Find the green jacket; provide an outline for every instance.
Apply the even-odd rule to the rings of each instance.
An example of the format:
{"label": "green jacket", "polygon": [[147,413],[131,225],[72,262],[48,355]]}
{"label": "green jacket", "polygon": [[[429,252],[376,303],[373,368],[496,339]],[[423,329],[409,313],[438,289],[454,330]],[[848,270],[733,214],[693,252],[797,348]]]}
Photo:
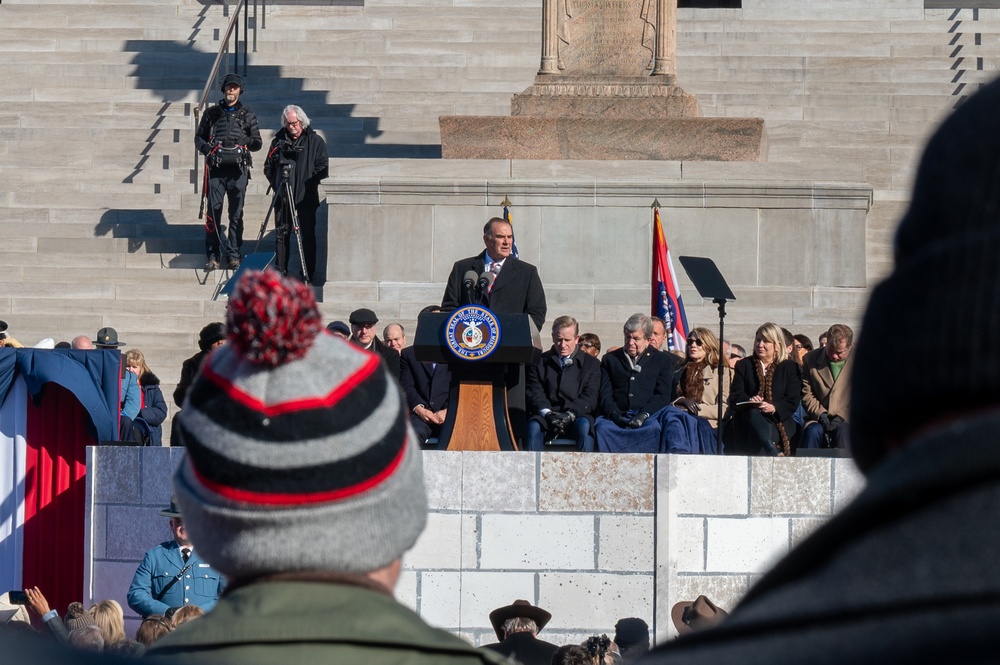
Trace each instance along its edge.
{"label": "green jacket", "polygon": [[248,585],[227,592],[209,614],[184,625],[155,644],[146,654],[147,659],[176,665],[178,656],[183,656],[183,662],[210,662],[217,665],[286,665],[334,663],[396,664],[417,665],[440,663],[452,665],[487,665],[505,662],[497,654],[477,649],[446,631],[430,627],[416,614],[390,597],[371,590],[346,584],[296,581],[270,581]]}

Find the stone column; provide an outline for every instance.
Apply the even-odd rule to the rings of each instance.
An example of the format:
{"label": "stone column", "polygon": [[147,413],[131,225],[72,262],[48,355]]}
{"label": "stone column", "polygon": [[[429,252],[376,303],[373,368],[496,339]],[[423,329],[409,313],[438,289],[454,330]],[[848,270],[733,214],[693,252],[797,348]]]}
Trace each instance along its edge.
{"label": "stone column", "polygon": [[558,47],[557,26],[558,0],[542,0],[542,31],[541,60],[538,75],[558,74]]}
{"label": "stone column", "polygon": [[677,18],[677,0],[656,0],[656,27],[654,61],[652,76],[664,76],[669,77],[671,84],[676,77],[676,40]]}

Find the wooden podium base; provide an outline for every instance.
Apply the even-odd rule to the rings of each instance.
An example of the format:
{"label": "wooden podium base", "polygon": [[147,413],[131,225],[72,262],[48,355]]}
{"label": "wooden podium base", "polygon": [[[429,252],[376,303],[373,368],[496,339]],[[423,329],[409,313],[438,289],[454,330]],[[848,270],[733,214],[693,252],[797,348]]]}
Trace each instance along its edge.
{"label": "wooden podium base", "polygon": [[518,449],[513,437],[507,409],[506,389],[503,378],[503,365],[489,368],[487,373],[493,375],[488,381],[481,377],[472,378],[460,370],[453,374],[452,396],[449,403],[458,405],[450,410],[441,436],[441,449],[472,451],[509,451]]}

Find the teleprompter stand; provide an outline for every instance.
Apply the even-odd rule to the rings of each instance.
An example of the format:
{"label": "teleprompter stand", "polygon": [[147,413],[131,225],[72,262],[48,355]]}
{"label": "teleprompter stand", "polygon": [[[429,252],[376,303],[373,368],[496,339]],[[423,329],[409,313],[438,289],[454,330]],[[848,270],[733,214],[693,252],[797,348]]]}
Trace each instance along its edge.
{"label": "teleprompter stand", "polygon": [[679,261],[701,297],[718,305],[719,317],[719,338],[720,352],[718,372],[718,409],[717,430],[718,450],[721,455],[723,448],[722,441],[723,425],[723,385],[724,369],[728,367],[727,360],[721,352],[724,338],[724,323],[726,302],[737,300],[715,263],[710,258],[680,256]]}
{"label": "teleprompter stand", "polygon": [[427,313],[419,315],[414,344],[416,359],[426,362],[447,363],[451,374],[448,412],[436,447],[430,449],[445,450],[503,451],[518,450],[508,414],[505,376],[509,365],[523,365],[534,361],[541,353],[540,336],[529,316],[525,314],[495,314],[501,331],[498,347],[488,357],[477,360],[463,359],[453,354],[446,342],[446,326],[451,315],[447,313]]}

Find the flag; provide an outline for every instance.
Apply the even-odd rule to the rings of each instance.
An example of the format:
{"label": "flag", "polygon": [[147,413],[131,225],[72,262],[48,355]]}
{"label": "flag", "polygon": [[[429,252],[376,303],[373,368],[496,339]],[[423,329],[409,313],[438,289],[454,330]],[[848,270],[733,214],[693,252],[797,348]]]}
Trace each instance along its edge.
{"label": "flag", "polygon": [[516,243],[513,237],[513,227],[512,220],[509,209],[509,204],[505,196],[505,202],[503,206],[503,218],[507,223],[511,225],[512,231],[512,247],[511,254],[515,259],[519,258]]}
{"label": "flag", "polygon": [[653,243],[651,313],[665,320],[667,334],[666,338],[667,350],[685,350],[688,326],[676,276],[663,230],[658,208],[653,208]]}

